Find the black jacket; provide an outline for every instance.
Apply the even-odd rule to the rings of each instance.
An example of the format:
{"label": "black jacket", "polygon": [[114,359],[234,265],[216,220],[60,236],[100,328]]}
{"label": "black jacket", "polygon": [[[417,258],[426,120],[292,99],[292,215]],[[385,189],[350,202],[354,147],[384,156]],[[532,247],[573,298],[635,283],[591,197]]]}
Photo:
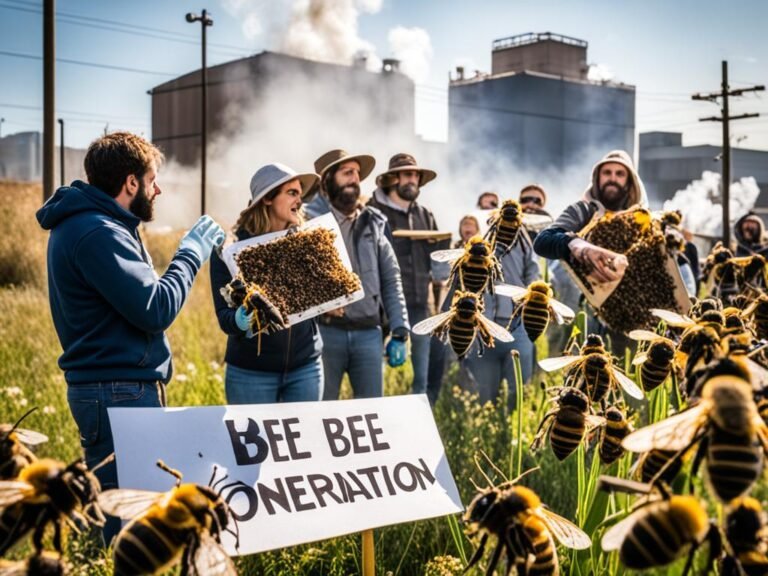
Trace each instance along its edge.
{"label": "black jacket", "polygon": [[[242,369],[271,372],[287,372],[301,367],[321,356],[322,342],[315,320],[311,319],[300,322],[287,329],[268,335],[261,335],[261,355],[257,354],[257,336],[246,338],[245,333],[237,327],[235,320],[235,309],[229,308],[219,290],[232,280],[229,269],[214,250],[210,262],[210,271],[213,301],[215,310],[221,329],[228,335],[225,359],[227,363]],[[246,234],[237,234],[240,240],[247,238]]]}
{"label": "black jacket", "polygon": [[[393,246],[400,268],[405,299],[409,308],[427,307],[431,276],[431,265],[430,254],[441,247],[438,243],[424,240],[416,240],[395,237],[393,241]],[[437,230],[435,219],[431,211],[415,202],[412,202],[407,212],[393,207],[383,202],[381,198],[383,191],[377,189],[367,204],[379,210],[386,216],[392,231],[403,230]]]}

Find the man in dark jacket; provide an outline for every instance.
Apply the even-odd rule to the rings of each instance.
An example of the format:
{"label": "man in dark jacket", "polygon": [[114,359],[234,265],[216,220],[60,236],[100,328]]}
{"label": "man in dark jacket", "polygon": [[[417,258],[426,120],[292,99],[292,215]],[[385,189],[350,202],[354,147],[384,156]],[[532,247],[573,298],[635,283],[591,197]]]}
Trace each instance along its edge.
{"label": "man in dark jacket", "polygon": [[[368,204],[380,210],[386,216],[392,231],[437,231],[437,226],[432,211],[416,202],[421,188],[437,177],[434,171],[419,167],[414,157],[401,152],[390,159],[388,170],[376,180],[380,183],[391,177],[392,185],[386,189],[378,186]],[[442,246],[433,240],[398,235],[393,242],[401,272],[409,319],[413,326],[429,316],[428,298],[431,281],[431,253]],[[412,392],[419,394],[426,393],[430,351],[430,335],[411,335],[413,374]]]}
{"label": "man in dark jacket", "polygon": [[[164,332],[178,315],[197,273],[215,246],[224,240],[224,232],[209,216],[202,217],[184,237],[166,272],[159,278],[138,233],[138,224],[152,220],[154,199],[162,192],[155,181],[162,154],[148,141],[129,133],[112,133],[92,142],[83,163],[89,183],[75,181],[72,186],[59,188],[37,213],[39,224],[50,233],[47,258],[49,294],[53,322],[63,349],[59,362],[68,385],[68,403],[79,430],[87,464],[90,469],[115,451],[107,411],[107,407],[159,407],[164,405],[164,386],[172,374],[171,350]],[[95,471],[103,489],[115,488],[117,484],[116,464],[112,462]],[[120,529],[119,519],[110,519],[104,531],[106,543]]]}
{"label": "man in dark jacket", "polygon": [[763,221],[756,213],[750,212],[737,221],[734,227],[734,236],[737,244],[735,254],[737,257],[758,254],[768,258],[768,245],[765,240],[765,230]]}
{"label": "man in dark jacket", "polygon": [[351,155],[342,150],[333,150],[316,159],[314,171],[320,175],[320,192],[305,207],[309,219],[332,211],[337,221],[354,271],[360,278],[365,295],[363,299],[320,317],[320,330],[323,342],[324,400],[337,400],[343,375],[347,372],[356,398],[379,397],[383,395],[383,373],[382,364],[383,342],[381,320],[382,308],[390,320],[391,336],[386,348],[389,364],[393,366],[401,365],[406,360],[406,345],[410,329],[399,268],[395,254],[389,239],[390,233],[386,219],[377,209],[360,205],[360,182],[370,174],[375,164],[373,157],[366,155]]}

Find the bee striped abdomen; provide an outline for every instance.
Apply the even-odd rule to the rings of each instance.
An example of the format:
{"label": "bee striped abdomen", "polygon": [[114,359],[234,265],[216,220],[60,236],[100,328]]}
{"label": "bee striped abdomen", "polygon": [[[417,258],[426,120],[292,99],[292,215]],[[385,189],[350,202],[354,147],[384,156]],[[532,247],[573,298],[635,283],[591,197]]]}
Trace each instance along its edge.
{"label": "bee striped abdomen", "polygon": [[450,323],[448,330],[449,341],[452,348],[459,358],[463,358],[468,351],[475,337],[476,327],[476,323],[473,317],[465,318],[461,315],[457,314]]}
{"label": "bee striped abdomen", "polygon": [[598,402],[604,398],[608,391],[611,381],[611,375],[607,366],[607,360],[601,355],[587,358],[584,365],[583,372],[584,384],[587,390],[584,390],[590,398],[592,402]]}
{"label": "bee striped abdomen", "polygon": [[523,326],[529,339],[533,342],[537,340],[546,329],[550,318],[550,314],[546,298],[542,301],[536,298],[532,298],[524,304],[521,314]]}
{"label": "bee striped abdomen", "polygon": [[158,573],[161,569],[170,564],[181,551],[189,539],[190,534],[188,530],[181,530],[171,527],[165,522],[151,516],[134,522],[121,533],[115,548],[115,574],[121,576]]}
{"label": "bee striped abdomen", "polygon": [[620,553],[621,561],[627,568],[636,569],[645,569],[655,566],[663,566],[673,561],[686,543],[681,540],[677,527],[673,525],[668,514],[663,514],[656,510],[649,510],[633,527],[621,547]]}
{"label": "bee striped abdomen", "polygon": [[529,568],[527,572],[528,576],[552,576],[558,572],[558,564],[556,552],[553,540],[547,528],[542,521],[537,518],[532,517],[525,525],[523,529],[532,544],[535,559],[533,563]]}
{"label": "bee striped abdomen", "polygon": [[[647,454],[640,469],[640,474],[642,482],[646,483],[650,482],[677,453],[675,450],[664,450],[654,449]],[[681,458],[676,458],[664,471],[660,478],[670,484],[677,475],[681,468],[683,463]]]}
{"label": "bee striped abdomen", "polygon": [[724,502],[728,502],[735,498],[741,496],[751,488],[760,476],[763,468],[763,460],[761,448],[755,444],[750,436],[735,436],[713,427],[707,449],[707,469],[711,486],[717,497]]}
{"label": "bee striped abdomen", "polygon": [[605,464],[611,464],[624,454],[624,450],[621,444],[622,440],[628,435],[630,431],[625,422],[619,423],[613,422],[609,420],[603,430],[599,451],[600,460]]}
{"label": "bee striped abdomen", "polygon": [[647,392],[652,391],[665,381],[670,371],[670,367],[664,367],[658,366],[647,360],[641,367],[640,372],[642,388]]}
{"label": "bee striped abdomen", "polygon": [[585,427],[584,414],[573,408],[565,406],[561,408],[556,417],[550,433],[550,444],[554,454],[559,460],[563,460],[571,454],[578,446],[582,442],[585,432]]}
{"label": "bee striped abdomen", "polygon": [[487,265],[483,262],[477,262],[471,259],[462,266],[463,289],[471,292],[478,293],[485,289],[489,279],[489,270]]}

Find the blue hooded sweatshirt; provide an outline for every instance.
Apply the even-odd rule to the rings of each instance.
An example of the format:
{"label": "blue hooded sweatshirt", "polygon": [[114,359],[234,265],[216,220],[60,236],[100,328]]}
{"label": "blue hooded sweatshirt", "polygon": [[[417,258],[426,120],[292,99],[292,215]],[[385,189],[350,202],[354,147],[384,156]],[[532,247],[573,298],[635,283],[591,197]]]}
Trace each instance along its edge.
{"label": "blue hooded sweatshirt", "polygon": [[47,254],[49,296],[53,320],[63,351],[59,364],[69,384],[111,381],[168,381],[172,373],[170,345],[164,333],[179,313],[202,262],[192,249],[178,249],[164,276],[158,277],[138,234],[139,218],[124,209],[106,193],[81,181],[74,181],[72,186],[59,188],[35,215],[43,229],[51,230]]}

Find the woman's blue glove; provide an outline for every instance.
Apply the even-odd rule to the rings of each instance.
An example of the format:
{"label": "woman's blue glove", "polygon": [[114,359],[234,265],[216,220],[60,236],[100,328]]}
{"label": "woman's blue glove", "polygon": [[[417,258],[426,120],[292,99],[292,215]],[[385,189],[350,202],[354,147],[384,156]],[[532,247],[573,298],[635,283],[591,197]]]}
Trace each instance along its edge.
{"label": "woman's blue glove", "polygon": [[199,257],[202,263],[208,260],[214,247],[221,245],[224,242],[225,234],[221,226],[214,221],[210,216],[205,215],[200,217],[193,227],[184,235],[179,245],[179,249],[187,248],[193,250]]}
{"label": "woman's blue glove", "polygon": [[246,312],[245,307],[241,305],[237,309],[235,313],[235,321],[238,328],[244,332],[245,332],[247,337],[251,337],[253,335],[251,330],[253,313],[249,314]]}
{"label": "woman's blue glove", "polygon": [[388,364],[391,367],[398,367],[403,365],[407,358],[407,346],[406,341],[393,337],[389,341],[386,347],[386,352]]}

